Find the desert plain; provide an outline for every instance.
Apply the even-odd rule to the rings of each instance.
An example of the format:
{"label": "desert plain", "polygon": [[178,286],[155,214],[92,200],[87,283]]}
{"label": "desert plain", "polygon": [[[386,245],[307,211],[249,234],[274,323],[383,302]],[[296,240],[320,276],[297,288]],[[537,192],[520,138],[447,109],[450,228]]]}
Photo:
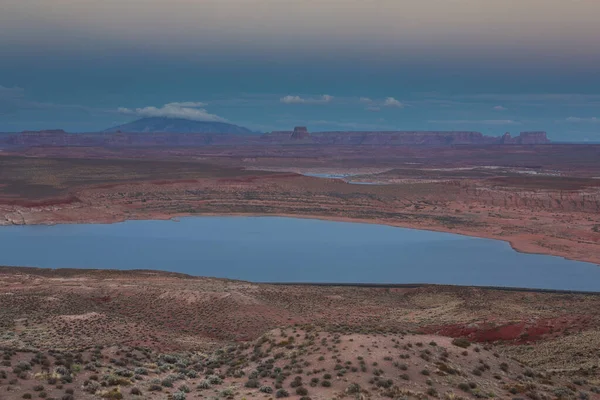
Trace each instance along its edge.
{"label": "desert plain", "polygon": [[[600,398],[600,296],[593,294],[424,285],[397,287],[369,287],[260,284],[152,271],[53,270],[7,267],[0,268],[0,398],[93,399],[277,398],[318,399],[416,398],[583,399]],[[600,264],[600,146],[563,144],[419,146],[323,145],[311,143],[294,143],[285,145],[128,146],[8,146],[0,150],[0,225],[114,222],[135,219],[166,219],[184,216],[221,215],[273,215],[363,222],[448,232],[507,241],[517,250]]]}

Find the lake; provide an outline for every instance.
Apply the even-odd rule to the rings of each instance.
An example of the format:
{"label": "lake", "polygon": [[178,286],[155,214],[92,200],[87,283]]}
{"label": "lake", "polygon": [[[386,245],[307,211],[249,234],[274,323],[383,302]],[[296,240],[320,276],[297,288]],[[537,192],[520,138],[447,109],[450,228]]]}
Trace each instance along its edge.
{"label": "lake", "polygon": [[50,226],[0,226],[0,265],[64,268],[153,269],[186,273],[192,275],[220,277],[260,282],[418,283],[501,286],[592,291],[600,291],[600,266],[549,256],[517,253],[505,242],[442,233],[368,224],[276,217],[190,217],[175,221],[130,221],[113,224],[70,224]]}

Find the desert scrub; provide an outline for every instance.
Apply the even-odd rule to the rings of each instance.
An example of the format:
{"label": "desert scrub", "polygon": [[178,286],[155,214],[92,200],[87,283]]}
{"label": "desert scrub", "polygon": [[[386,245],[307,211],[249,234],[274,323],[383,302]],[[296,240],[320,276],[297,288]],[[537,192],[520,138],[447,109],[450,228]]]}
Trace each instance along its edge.
{"label": "desert scrub", "polygon": [[357,383],[351,383],[346,389],[346,393],[351,394],[355,394],[360,393],[361,389],[360,385]]}
{"label": "desert scrub", "polygon": [[452,344],[459,347],[464,348],[468,348],[471,344],[469,340],[465,338],[456,338],[452,340]]}
{"label": "desert scrub", "polygon": [[470,392],[471,390],[471,389],[468,383],[462,382],[458,384],[458,388],[463,391],[466,392]]}
{"label": "desert scrub", "polygon": [[91,381],[86,381],[84,384],[83,390],[88,393],[93,394],[94,394],[99,390],[101,386],[100,385],[97,381],[93,380],[89,380]]}
{"label": "desert scrub", "polygon": [[138,396],[140,396],[142,395],[142,391],[138,388],[136,387],[134,387],[130,389],[130,394]]}
{"label": "desert scrub", "polygon": [[260,392],[268,394],[273,393],[273,388],[269,386],[261,386],[259,389]]}
{"label": "desert scrub", "polygon": [[208,379],[206,379],[200,382],[199,383],[196,388],[199,390],[201,390],[210,389],[212,385]]}
{"label": "desert scrub", "polygon": [[181,392],[186,393],[190,393],[191,391],[192,390],[188,387],[190,386],[184,385],[182,385],[177,389]]}
{"label": "desert scrub", "polygon": [[245,384],[244,386],[247,388],[257,388],[260,386],[260,382],[256,379],[249,379]]}
{"label": "desert scrub", "polygon": [[211,384],[216,384],[214,385],[222,384],[223,382],[223,381],[219,376],[215,375],[209,375],[207,378],[207,379],[210,383]]}
{"label": "desert scrub", "polygon": [[110,399],[114,400],[123,399],[123,395],[122,394],[119,387],[117,387],[109,390],[103,391],[99,394],[101,398]]}
{"label": "desert scrub", "polygon": [[302,386],[295,389],[297,390],[295,391],[297,395],[304,396],[308,395],[308,390]]}
{"label": "desert scrub", "polygon": [[186,400],[186,393],[180,391],[176,391],[178,392],[173,393],[172,398],[174,400]]}
{"label": "desert scrub", "polygon": [[197,378],[198,376],[198,374],[196,370],[189,370],[186,374],[188,378]]}
{"label": "desert scrub", "polygon": [[162,391],[162,386],[159,384],[153,383],[148,387],[148,391],[153,392],[158,392]]}
{"label": "desert scrub", "polygon": [[278,389],[275,395],[276,398],[282,398],[289,397],[289,393],[284,389]]}

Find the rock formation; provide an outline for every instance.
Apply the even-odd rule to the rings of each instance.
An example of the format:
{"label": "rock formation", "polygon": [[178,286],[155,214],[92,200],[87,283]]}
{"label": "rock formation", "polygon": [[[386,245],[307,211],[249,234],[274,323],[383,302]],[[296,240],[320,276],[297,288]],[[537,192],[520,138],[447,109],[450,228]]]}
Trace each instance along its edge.
{"label": "rock formation", "polygon": [[291,135],[291,139],[295,140],[299,140],[308,138],[311,136],[310,135],[306,127],[300,126],[294,128],[294,130]]}
{"label": "rock formation", "polygon": [[[113,147],[132,146],[157,146],[164,147],[222,145],[299,144],[330,145],[406,146],[492,145],[496,144],[515,145],[534,145],[550,143],[545,132],[521,132],[519,136],[512,137],[509,132],[500,137],[488,136],[480,132],[466,131],[335,131],[310,133],[306,127],[298,126],[292,131],[274,131],[263,135],[216,132],[133,132],[117,129],[113,132],[87,133],[72,134],[61,130],[27,131],[11,135],[4,135],[3,142],[9,145],[29,147],[44,146],[109,146]],[[210,123],[211,128],[203,125],[203,129],[215,129],[215,123]],[[230,129],[227,125],[222,129]]]}

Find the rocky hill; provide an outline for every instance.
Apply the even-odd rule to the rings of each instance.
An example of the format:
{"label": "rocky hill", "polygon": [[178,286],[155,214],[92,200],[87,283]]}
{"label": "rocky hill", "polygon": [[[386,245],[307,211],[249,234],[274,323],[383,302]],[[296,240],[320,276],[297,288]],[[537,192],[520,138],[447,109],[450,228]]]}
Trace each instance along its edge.
{"label": "rocky hill", "polygon": [[428,145],[433,146],[456,145],[520,144],[550,144],[545,132],[522,132],[519,136],[513,137],[508,133],[501,137],[497,137],[484,135],[480,132],[466,131],[333,131],[309,133],[305,127],[297,127],[292,131],[273,131],[262,136],[264,140],[273,143],[308,143],[332,145]]}

